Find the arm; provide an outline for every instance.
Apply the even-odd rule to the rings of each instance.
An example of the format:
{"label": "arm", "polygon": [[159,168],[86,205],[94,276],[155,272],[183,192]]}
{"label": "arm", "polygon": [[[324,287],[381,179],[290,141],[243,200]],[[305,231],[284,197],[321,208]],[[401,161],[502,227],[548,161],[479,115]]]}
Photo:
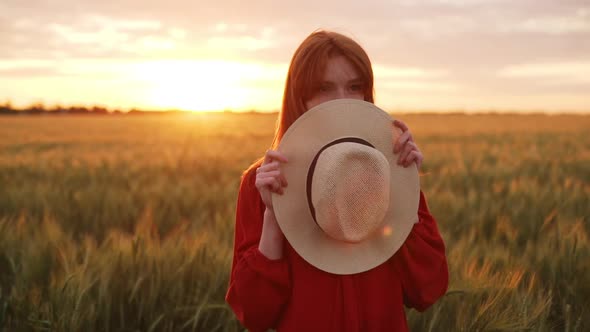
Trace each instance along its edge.
{"label": "arm", "polygon": [[[283,308],[290,295],[290,276],[288,264],[282,256],[282,246],[283,240],[277,241],[276,236],[283,236],[279,229],[278,235],[274,227],[278,227],[271,212],[266,212],[265,206],[255,185],[255,172],[248,172],[242,179],[237,205],[233,262],[229,286],[226,299],[240,321],[247,329],[254,331],[262,331],[273,327],[279,318]],[[265,231],[265,239],[261,242],[261,235]],[[261,250],[268,254],[268,257],[262,254]]]}
{"label": "arm", "polygon": [[418,215],[420,220],[413,228],[405,242],[394,257],[394,266],[401,279],[404,296],[404,304],[423,312],[445,294],[448,286],[448,269],[444,243],[441,237],[434,218],[429,212],[424,195],[421,190]]}
{"label": "arm", "polygon": [[264,217],[261,236],[258,248],[263,255],[272,260],[282,259],[283,254],[283,250],[284,236],[278,225],[275,215],[273,210],[266,208],[264,213]]}

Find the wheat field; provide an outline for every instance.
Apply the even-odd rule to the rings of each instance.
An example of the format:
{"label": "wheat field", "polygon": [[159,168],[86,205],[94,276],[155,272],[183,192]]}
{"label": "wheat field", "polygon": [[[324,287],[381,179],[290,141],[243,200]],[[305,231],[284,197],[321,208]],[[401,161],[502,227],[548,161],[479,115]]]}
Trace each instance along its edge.
{"label": "wheat field", "polygon": [[[235,203],[241,172],[269,147],[277,115],[243,114],[194,114],[127,116],[102,116],[0,117],[0,331],[236,331],[243,330],[224,301],[231,261]],[[411,331],[590,331],[590,116],[560,115],[403,115],[425,157],[420,183],[446,242],[450,274],[449,292],[424,314],[407,310]]]}

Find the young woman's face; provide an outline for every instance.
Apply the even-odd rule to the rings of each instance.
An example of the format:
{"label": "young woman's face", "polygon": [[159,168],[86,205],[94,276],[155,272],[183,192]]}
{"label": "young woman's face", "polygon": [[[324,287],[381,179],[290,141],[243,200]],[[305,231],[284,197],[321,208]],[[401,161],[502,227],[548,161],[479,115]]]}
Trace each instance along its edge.
{"label": "young woman's face", "polygon": [[306,109],[308,110],[324,102],[336,99],[346,98],[364,100],[364,86],[359,74],[352,64],[343,56],[334,56],[328,60],[327,66],[321,82],[317,82],[317,88],[314,96],[305,102]]}

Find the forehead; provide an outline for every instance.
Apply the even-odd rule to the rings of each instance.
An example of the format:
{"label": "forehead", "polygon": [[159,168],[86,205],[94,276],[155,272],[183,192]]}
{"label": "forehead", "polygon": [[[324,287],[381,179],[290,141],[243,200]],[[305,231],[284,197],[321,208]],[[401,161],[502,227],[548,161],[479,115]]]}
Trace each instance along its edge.
{"label": "forehead", "polygon": [[360,74],[354,66],[346,57],[342,56],[336,56],[329,58],[326,64],[323,77],[322,76],[323,81],[337,82],[344,81],[355,80],[360,78]]}

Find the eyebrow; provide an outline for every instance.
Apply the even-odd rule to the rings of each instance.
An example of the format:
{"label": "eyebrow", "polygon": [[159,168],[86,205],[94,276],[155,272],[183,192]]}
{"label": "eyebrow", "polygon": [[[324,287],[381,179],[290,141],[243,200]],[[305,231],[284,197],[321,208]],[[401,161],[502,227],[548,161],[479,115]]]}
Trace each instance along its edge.
{"label": "eyebrow", "polygon": [[[363,83],[363,79],[361,78],[354,78],[346,82],[349,84],[356,83]],[[332,84],[330,85],[336,84],[332,81],[329,81],[325,80],[320,82],[322,83],[320,84]]]}

